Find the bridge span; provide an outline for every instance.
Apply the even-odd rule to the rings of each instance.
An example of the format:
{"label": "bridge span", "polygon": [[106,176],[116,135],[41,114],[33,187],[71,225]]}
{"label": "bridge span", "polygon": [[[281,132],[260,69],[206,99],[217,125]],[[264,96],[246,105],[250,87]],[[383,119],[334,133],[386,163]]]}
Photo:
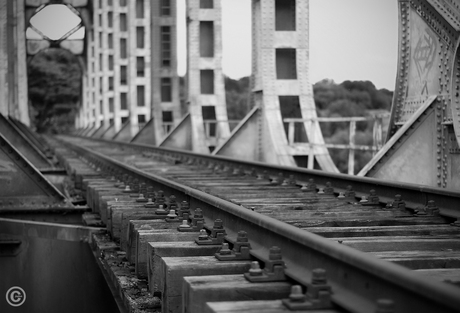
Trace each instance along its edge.
{"label": "bridge span", "polygon": [[[181,104],[177,67],[176,24],[176,0],[0,0],[0,312],[9,312],[283,312],[460,312],[460,147],[460,3],[456,0],[399,0],[399,60],[388,137],[379,141],[374,158],[356,176],[339,173],[329,154],[319,123],[341,121],[317,116],[309,74],[309,4],[307,0],[252,0],[252,43],[251,112],[233,128],[228,120],[222,70],[222,11],[220,0],[187,0],[187,67],[185,103]],[[31,131],[28,113],[27,60],[48,47],[59,47],[75,53],[83,70],[82,89],[74,134],[41,135]],[[33,16],[50,4],[66,4],[82,21],[61,39],[26,39],[25,32]],[[372,149],[355,145],[353,140],[346,147],[352,160],[356,149]],[[72,34],[84,26],[86,35],[83,39],[73,39]],[[351,140],[358,117],[349,118]],[[375,139],[379,139],[380,124],[376,124]]]}

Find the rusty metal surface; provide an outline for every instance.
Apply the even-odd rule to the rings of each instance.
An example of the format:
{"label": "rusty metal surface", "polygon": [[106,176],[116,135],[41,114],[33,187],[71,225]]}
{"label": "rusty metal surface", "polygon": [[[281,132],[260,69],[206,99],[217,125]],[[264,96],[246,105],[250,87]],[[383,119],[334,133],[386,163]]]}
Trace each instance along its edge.
{"label": "rusty metal surface", "polygon": [[[308,269],[320,267],[327,270],[330,283],[334,291],[332,297],[333,301],[348,310],[358,312],[368,312],[373,310],[375,299],[384,295],[398,304],[397,312],[405,312],[412,310],[427,312],[439,310],[457,312],[460,305],[457,290],[444,284],[428,281],[401,267],[375,258],[369,254],[365,254],[307,232],[282,222],[198,190],[164,178],[152,173],[148,173],[119,161],[106,157],[101,154],[82,147],[80,142],[79,146],[73,146],[92,163],[106,171],[116,170],[127,173],[133,177],[148,182],[156,189],[161,189],[167,194],[174,194],[178,201],[188,200],[191,207],[201,207],[206,213],[206,221],[209,226],[216,219],[224,220],[228,237],[234,237],[239,230],[245,229],[251,239],[252,255],[260,259],[268,260],[267,248],[275,245],[283,248],[283,258],[287,265],[285,272],[291,278],[306,285],[309,281],[311,273]],[[369,189],[373,186],[384,187],[378,190],[404,190],[404,196],[407,190],[414,195],[409,199],[419,204],[433,193],[445,197],[456,197],[460,195],[440,190],[402,184],[381,183],[376,180],[363,178],[353,178],[352,182],[361,188]],[[302,175],[313,177],[318,181],[335,178],[334,185],[341,185],[340,181],[350,185],[350,176],[329,173],[321,179],[323,173],[312,171],[300,171]],[[285,175],[290,172],[299,174],[298,170],[277,166],[277,171],[283,169]],[[136,152],[125,147],[124,152],[126,156]],[[173,158],[172,151],[164,151],[165,157]],[[138,153],[149,151],[144,146]],[[262,164],[257,164],[259,171]],[[250,165],[257,165],[252,161]]]}

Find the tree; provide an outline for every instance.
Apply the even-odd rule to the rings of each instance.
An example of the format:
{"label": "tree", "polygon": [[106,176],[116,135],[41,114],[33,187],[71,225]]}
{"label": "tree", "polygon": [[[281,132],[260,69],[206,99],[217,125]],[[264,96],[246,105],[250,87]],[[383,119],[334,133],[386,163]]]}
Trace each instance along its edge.
{"label": "tree", "polygon": [[244,77],[238,80],[235,80],[225,76],[225,83],[226,99],[228,119],[233,120],[239,120],[243,119],[250,110],[249,103],[249,97],[250,93],[249,86],[249,77]]}
{"label": "tree", "polygon": [[[336,84],[331,80],[323,80],[313,85],[315,103],[319,117],[339,117],[368,116],[372,110],[389,110],[392,102],[392,92],[385,89],[377,90],[372,82],[366,81],[345,81],[340,84]],[[348,144],[349,136],[349,123],[320,123],[323,135],[327,143],[344,144]],[[355,136],[356,144],[363,145],[371,145],[373,138],[373,122],[358,122]],[[330,149],[329,152],[336,165],[341,172],[347,172],[348,164],[348,150]],[[369,161],[372,156],[372,152],[366,152],[358,151],[355,155],[355,171],[359,170]]]}
{"label": "tree", "polygon": [[80,101],[81,85],[81,69],[75,56],[66,50],[51,48],[41,52],[34,57],[29,64],[28,69],[29,98],[32,105],[31,112],[31,120],[38,132],[60,132],[67,131],[72,127],[77,105]]}

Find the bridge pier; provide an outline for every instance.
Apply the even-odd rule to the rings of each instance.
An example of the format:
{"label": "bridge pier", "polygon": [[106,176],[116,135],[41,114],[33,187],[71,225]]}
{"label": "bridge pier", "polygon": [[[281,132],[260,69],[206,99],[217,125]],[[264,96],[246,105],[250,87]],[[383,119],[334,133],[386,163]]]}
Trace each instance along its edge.
{"label": "bridge pier", "polygon": [[[315,104],[314,104],[312,87],[309,80],[309,61],[308,57],[309,41],[309,8],[308,1],[254,0],[252,9],[253,13],[253,42],[252,99],[255,109],[233,133],[231,138],[216,149],[215,154],[290,166],[302,165],[309,168],[319,168],[332,172],[338,172],[325,147],[320,145],[324,142],[318,121],[300,123],[295,130],[295,142],[288,142],[288,128],[282,119],[289,118],[317,118]],[[248,139],[253,141],[248,144]]]}
{"label": "bridge pier", "polygon": [[189,115],[178,125],[178,129],[173,130],[160,144],[160,146],[186,149],[190,149],[195,152],[208,153],[230,136],[227,114],[224,80],[222,70],[222,33],[221,4],[220,0],[187,0],[187,71],[186,84]]}
{"label": "bridge pier", "polygon": [[11,1],[7,0],[0,0],[0,113],[5,116],[12,116],[27,125],[30,124],[28,105],[28,92],[27,79],[26,56],[25,23],[25,8],[24,0]]}

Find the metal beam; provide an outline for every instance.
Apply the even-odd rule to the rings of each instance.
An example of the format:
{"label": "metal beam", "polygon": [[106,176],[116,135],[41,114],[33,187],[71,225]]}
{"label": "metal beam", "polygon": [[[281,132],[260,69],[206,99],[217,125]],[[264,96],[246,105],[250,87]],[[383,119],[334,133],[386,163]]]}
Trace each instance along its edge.
{"label": "metal beam", "polygon": [[459,93],[460,59],[458,46],[460,37],[460,8],[450,0],[417,0],[411,1],[399,0],[399,61],[388,136],[386,145],[359,174],[389,180],[422,184],[456,190],[460,189],[460,178],[458,174],[460,163],[460,150]]}
{"label": "metal beam", "polygon": [[83,242],[91,242],[93,233],[98,232],[106,232],[105,228],[90,227],[78,225],[64,224],[60,224],[45,222],[41,222],[22,220],[4,218],[0,218],[0,234],[4,234],[16,236],[23,236],[37,238],[56,240]]}
{"label": "metal beam", "polygon": [[19,150],[22,155],[36,167],[40,169],[50,168],[53,167],[53,164],[47,157],[36,145],[36,144],[27,138],[25,134],[19,129],[9,120],[0,114],[0,133],[13,145]]}
{"label": "metal beam", "polygon": [[9,212],[14,211],[39,211],[52,210],[60,208],[72,208],[72,205],[59,190],[48,181],[15,147],[0,133],[0,172],[1,192],[0,197],[1,211]]}

